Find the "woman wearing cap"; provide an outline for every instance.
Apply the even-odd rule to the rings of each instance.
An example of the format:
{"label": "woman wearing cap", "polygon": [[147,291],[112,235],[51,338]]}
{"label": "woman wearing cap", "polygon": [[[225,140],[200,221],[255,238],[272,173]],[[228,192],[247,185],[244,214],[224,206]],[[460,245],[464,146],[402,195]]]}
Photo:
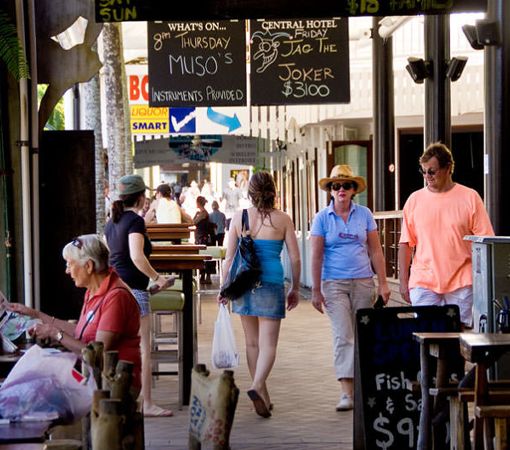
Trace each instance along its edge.
{"label": "woman wearing cap", "polygon": [[322,314],[324,307],[329,317],[332,328],[336,377],[341,385],[340,399],[336,407],[337,411],[353,409],[354,339],[355,314],[358,309],[372,307],[374,285],[373,277],[375,271],[378,281],[377,291],[386,304],[391,294],[386,280],[385,263],[376,225],[371,210],[353,202],[354,194],[362,192],[366,189],[366,183],[363,177],[353,175],[351,168],[347,165],[336,165],[331,172],[331,176],[320,180],[319,187],[331,194],[331,203],[318,213],[314,219],[311,232],[312,262],[312,304]]}
{"label": "woman wearing cap", "polygon": [[162,289],[173,284],[173,278],[159,275],[151,265],[148,258],[152,250],[151,243],[147,235],[144,219],[138,214],[143,207],[145,200],[145,192],[147,188],[141,176],[137,175],[126,175],[119,180],[119,199],[112,204],[112,216],[105,228],[105,235],[110,251],[110,262],[123,281],[130,287],[140,307],[141,317],[140,330],[142,362],[142,393],[145,416],[172,416],[172,411],[163,409],[153,403],[151,395],[151,385],[152,381],[150,347],[151,324],[148,285],[150,280],[156,289]]}
{"label": "woman wearing cap", "polygon": [[136,393],[140,392],[140,379],[141,365],[139,329],[140,325],[140,312],[135,299],[127,286],[109,266],[109,254],[106,246],[99,236],[91,234],[77,237],[63,248],[62,254],[66,262],[66,272],[73,280],[77,287],[86,289],[83,307],[77,324],[58,319],[42,312],[18,303],[12,303],[5,305],[8,310],[33,317],[41,321],[29,332],[40,339],[50,339],[54,342],[81,356],[81,351],[89,342],[96,341],[103,342],[105,351],[118,350],[120,359],[132,362],[134,365],[132,386]]}

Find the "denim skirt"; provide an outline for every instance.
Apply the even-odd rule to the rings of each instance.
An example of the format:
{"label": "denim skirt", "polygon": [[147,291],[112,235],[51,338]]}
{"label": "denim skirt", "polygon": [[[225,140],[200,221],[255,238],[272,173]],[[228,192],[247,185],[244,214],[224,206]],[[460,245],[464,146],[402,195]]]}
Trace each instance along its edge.
{"label": "denim skirt", "polygon": [[232,311],[238,314],[242,315],[262,317],[277,319],[285,318],[285,296],[284,285],[275,283],[263,282],[257,287],[247,292],[242,296],[232,301]]}

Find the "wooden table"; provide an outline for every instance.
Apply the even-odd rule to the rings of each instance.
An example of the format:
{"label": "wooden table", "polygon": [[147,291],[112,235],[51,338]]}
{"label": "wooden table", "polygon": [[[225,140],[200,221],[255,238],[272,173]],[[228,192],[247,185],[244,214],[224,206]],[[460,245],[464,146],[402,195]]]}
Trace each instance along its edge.
{"label": "wooden table", "polygon": [[[505,353],[510,351],[510,334],[496,334],[486,333],[480,334],[476,333],[460,333],[460,350],[465,359],[476,364],[475,369],[475,407],[487,405],[489,401],[488,394],[488,381],[487,372],[490,366]],[[479,418],[475,416],[474,436],[476,449],[483,448],[484,444],[483,421]]]}
{"label": "wooden table", "polygon": [[12,368],[18,361],[21,357],[23,355],[19,353],[15,353],[13,354],[6,354],[0,355],[0,378],[5,378],[8,374]]}
{"label": "wooden table", "polygon": [[184,405],[188,405],[191,391],[191,374],[193,366],[196,364],[197,352],[197,335],[195,309],[193,303],[193,269],[204,269],[204,262],[211,259],[210,255],[196,254],[157,253],[159,254],[152,254],[149,258],[151,265],[159,272],[172,272],[176,271],[182,273],[183,287],[183,291],[185,298],[183,310],[183,374],[178,374],[182,381],[182,396]]}
{"label": "wooden table", "polygon": [[189,238],[190,236],[191,229],[195,229],[195,225],[186,223],[184,224],[150,224],[146,226],[148,235],[151,241],[169,241]]}
{"label": "wooden table", "polygon": [[[460,332],[413,332],[414,339],[420,343],[421,392],[422,394],[422,407],[420,415],[419,435],[417,448],[421,450],[431,449],[433,443],[432,436],[435,436],[434,442],[439,442],[440,431],[433,429],[432,424],[433,413],[440,407],[443,400],[438,396],[434,406],[432,397],[430,393],[430,388],[434,387],[439,389],[448,387],[449,369],[457,362],[461,371],[459,375],[461,378],[463,374],[463,365],[460,360],[459,345]],[[432,376],[431,371],[431,357],[437,358],[436,375],[435,373],[436,381],[435,386],[431,385]],[[441,448],[436,443],[433,448]],[[456,356],[458,361],[452,361]]]}
{"label": "wooden table", "polygon": [[10,444],[44,443],[47,437],[47,434],[53,423],[50,421],[35,421],[33,422],[18,422],[6,424],[0,424],[0,445]]}
{"label": "wooden table", "polygon": [[157,242],[152,244],[152,254],[164,254],[168,253],[183,254],[198,254],[202,250],[208,249],[206,245],[182,244],[174,244],[170,242]]}

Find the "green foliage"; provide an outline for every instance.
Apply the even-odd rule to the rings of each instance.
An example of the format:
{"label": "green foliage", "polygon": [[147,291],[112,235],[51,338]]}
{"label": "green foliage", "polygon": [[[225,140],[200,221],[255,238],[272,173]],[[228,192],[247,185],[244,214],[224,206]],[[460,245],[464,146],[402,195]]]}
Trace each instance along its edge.
{"label": "green foliage", "polygon": [[0,58],[5,64],[8,70],[18,81],[23,78],[30,78],[28,64],[25,58],[24,53],[17,35],[16,27],[13,25],[8,14],[4,11],[0,10]]}
{"label": "green foliage", "polygon": [[[64,100],[62,97],[56,105],[47,122],[45,126],[45,130],[64,130],[65,128]],[[44,95],[48,85],[44,84],[38,84],[38,106],[41,100]]]}

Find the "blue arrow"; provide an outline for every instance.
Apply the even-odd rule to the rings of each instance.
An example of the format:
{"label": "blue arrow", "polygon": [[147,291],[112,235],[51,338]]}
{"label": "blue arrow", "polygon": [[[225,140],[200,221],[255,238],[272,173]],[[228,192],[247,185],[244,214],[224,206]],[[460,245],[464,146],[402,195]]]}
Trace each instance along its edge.
{"label": "blue arrow", "polygon": [[215,111],[210,106],[207,110],[207,115],[208,119],[215,123],[223,126],[228,127],[228,132],[231,132],[241,127],[241,124],[236,114],[232,117],[223,114]]}

